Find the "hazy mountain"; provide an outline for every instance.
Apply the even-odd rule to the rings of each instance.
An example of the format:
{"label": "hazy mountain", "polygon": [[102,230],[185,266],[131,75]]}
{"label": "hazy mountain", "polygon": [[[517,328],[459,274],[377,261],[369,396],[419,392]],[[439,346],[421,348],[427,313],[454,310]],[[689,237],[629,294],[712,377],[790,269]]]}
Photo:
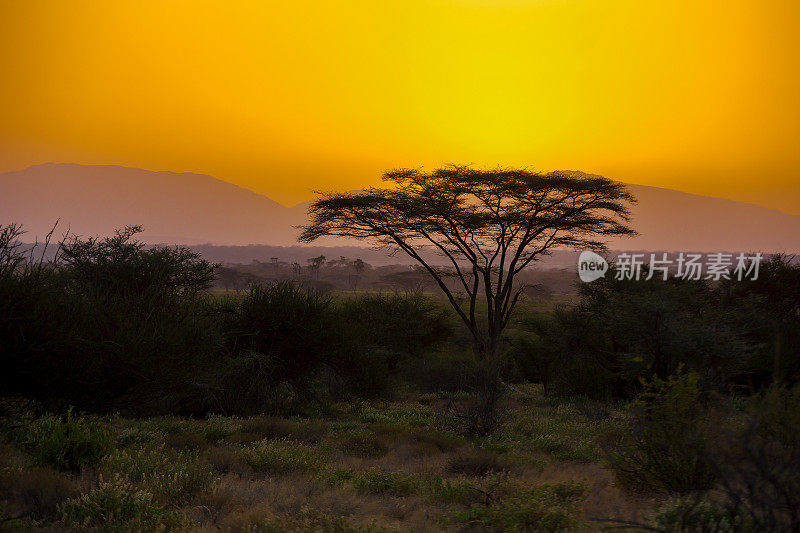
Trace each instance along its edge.
{"label": "hazy mountain", "polygon": [[[648,186],[628,184],[628,189],[639,201],[632,209],[632,226],[641,234],[634,238],[618,239],[609,243],[610,248],[627,249],[685,251],[737,251],[800,252],[800,216],[787,214],[780,211],[752,204],[682,192],[674,190]],[[595,175],[572,171],[573,174],[591,176]]]}
{"label": "hazy mountain", "polygon": [[[264,244],[283,246],[295,245],[298,231],[293,226],[305,223],[306,203],[289,208],[251,191],[206,175],[188,173],[156,172],[117,166],[92,166],[72,164],[46,164],[0,174],[0,223],[21,222],[28,231],[27,240],[46,234],[58,217],[62,220],[59,228],[83,235],[105,235],[128,224],[143,224],[146,230],[141,238],[149,242],[233,245]],[[704,251],[725,250],[800,251],[800,217],[755,205],[646,186],[630,185],[630,190],[640,200],[633,210],[633,223],[641,236],[610,243],[612,248],[632,249]],[[349,244],[353,242],[329,241],[321,244]]]}
{"label": "hazy mountain", "polygon": [[296,245],[297,230],[292,227],[305,221],[305,207],[287,208],[262,195],[207,175],[189,173],[155,172],[118,166],[63,164],[44,164],[17,171],[0,174],[0,223],[19,222],[28,230],[27,240],[47,233],[57,218],[61,220],[59,227],[81,235],[106,235],[126,225],[141,224],[146,228],[141,238],[146,241],[191,244],[206,243],[239,245],[254,244]]}

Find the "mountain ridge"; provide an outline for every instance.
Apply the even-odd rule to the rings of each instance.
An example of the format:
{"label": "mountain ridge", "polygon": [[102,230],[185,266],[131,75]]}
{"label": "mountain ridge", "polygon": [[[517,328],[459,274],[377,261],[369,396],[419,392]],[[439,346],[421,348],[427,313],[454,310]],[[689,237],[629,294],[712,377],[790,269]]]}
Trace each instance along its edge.
{"label": "mountain ridge", "polygon": [[[109,235],[117,228],[133,224],[143,224],[142,241],[153,243],[189,244],[297,246],[298,226],[306,222],[308,201],[286,206],[254,191],[206,174],[187,172],[153,171],[115,165],[84,165],[73,163],[46,163],[0,174],[0,224],[16,222],[27,228],[29,239],[46,234],[57,218],[61,220],[60,228],[82,235]],[[640,235],[630,239],[609,241],[609,247],[619,249],[682,250],[688,251],[752,250],[793,252],[800,251],[800,216],[753,204],[644,185],[625,184],[639,201],[632,209],[632,223]],[[316,242],[316,246],[344,246],[364,244],[351,240],[329,238]],[[572,175],[597,176],[570,169]]]}

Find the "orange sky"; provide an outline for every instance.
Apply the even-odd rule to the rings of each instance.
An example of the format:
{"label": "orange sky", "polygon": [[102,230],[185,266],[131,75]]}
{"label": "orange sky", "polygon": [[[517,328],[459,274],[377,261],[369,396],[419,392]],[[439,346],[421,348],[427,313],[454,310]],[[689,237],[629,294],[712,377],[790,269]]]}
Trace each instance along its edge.
{"label": "orange sky", "polygon": [[265,194],[287,205],[310,198],[313,189],[349,189],[375,183],[382,169],[399,166],[431,166],[449,162],[530,166],[539,169],[578,169],[628,181],[753,202],[800,215],[800,2],[788,0],[673,1],[490,0],[333,2],[317,1],[112,1],[0,0],[0,172],[49,161],[127,165],[149,169],[208,173]]}

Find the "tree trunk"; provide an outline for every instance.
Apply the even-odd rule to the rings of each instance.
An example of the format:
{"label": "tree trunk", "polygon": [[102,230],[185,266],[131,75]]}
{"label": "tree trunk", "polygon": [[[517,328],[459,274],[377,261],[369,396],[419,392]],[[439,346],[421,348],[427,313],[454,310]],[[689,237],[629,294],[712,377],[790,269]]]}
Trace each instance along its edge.
{"label": "tree trunk", "polygon": [[487,435],[494,431],[499,421],[499,403],[504,392],[500,374],[499,347],[499,338],[490,336],[486,339],[476,340],[475,346],[476,360],[474,381],[475,399],[468,415],[470,425],[468,432],[481,435]]}

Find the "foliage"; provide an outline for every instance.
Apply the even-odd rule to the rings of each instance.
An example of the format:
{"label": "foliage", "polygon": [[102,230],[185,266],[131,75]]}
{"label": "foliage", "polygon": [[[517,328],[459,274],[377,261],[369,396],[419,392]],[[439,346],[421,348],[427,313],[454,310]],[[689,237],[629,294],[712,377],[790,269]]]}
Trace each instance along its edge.
{"label": "foliage", "polygon": [[722,280],[719,290],[721,303],[734,315],[736,327],[744,331],[752,345],[756,347],[751,357],[745,360],[746,374],[739,380],[739,384],[758,390],[770,383],[790,385],[800,382],[800,258],[776,253],[761,262],[757,278]]}
{"label": "foliage", "polygon": [[[27,260],[2,274],[0,278],[0,372],[6,392],[36,398],[54,407],[72,404],[82,409],[96,411],[119,409],[149,411],[190,409],[198,394],[209,358],[216,345],[215,330],[199,294],[208,287],[213,275],[213,266],[185,248],[147,248],[133,238],[141,228],[130,227],[107,239],[82,239],[73,237],[60,243],[52,260],[48,262]],[[0,256],[17,253],[7,244]]]}
{"label": "foliage", "polygon": [[168,305],[174,299],[187,296],[194,296],[209,288],[215,276],[213,266],[188,248],[177,247],[173,248],[161,247],[145,248],[145,244],[132,238],[143,230],[141,226],[129,226],[122,230],[118,230],[113,237],[102,239],[94,238],[82,239],[74,237],[63,244],[61,250],[63,261],[69,271],[71,280],[79,286],[82,292],[91,293],[94,297],[110,299],[120,298],[131,305],[146,304],[142,311],[148,312],[152,304]]}
{"label": "foliage", "polygon": [[720,431],[720,438],[714,439],[710,446],[708,459],[720,481],[720,489],[725,497],[724,504],[728,512],[742,515],[760,531],[797,531],[800,527],[800,433],[797,429],[800,422],[800,385],[796,385],[791,389],[775,386],[751,400],[743,422],[730,425]]}
{"label": "foliage", "polygon": [[451,518],[451,522],[465,522],[471,526],[490,531],[566,532],[580,530],[580,523],[575,516],[577,504],[583,499],[585,490],[579,483],[564,483],[551,485],[541,485],[533,489],[519,491],[498,501],[475,506],[466,511],[455,512]]}
{"label": "foliage", "polygon": [[[621,185],[603,178],[581,178],[565,173],[538,174],[522,169],[479,170],[462,166],[449,166],[428,173],[413,169],[387,171],[383,178],[395,187],[386,189],[369,189],[363,192],[329,194],[313,202],[309,210],[312,220],[299,239],[308,243],[327,234],[365,239],[401,250],[422,265],[438,284],[475,339],[477,352],[491,358],[520,293],[514,284],[515,277],[522,269],[551,247],[560,246],[592,247],[601,245],[595,238],[616,235],[629,235],[635,232],[624,225],[628,218],[626,203],[634,200]],[[462,306],[444,280],[445,272],[431,266],[419,253],[427,245],[447,258],[467,298]],[[475,311],[478,297],[485,293],[487,310],[486,322],[480,327]]]}
{"label": "foliage", "polygon": [[396,368],[400,361],[412,357],[421,357],[425,352],[448,338],[452,333],[452,325],[449,312],[438,303],[420,294],[378,293],[365,293],[365,294],[341,300],[338,304],[338,313],[344,322],[361,326],[364,333],[379,347],[391,351],[393,360],[390,364]]}
{"label": "foliage", "polygon": [[132,414],[222,412],[244,414],[279,412],[335,396],[376,396],[387,392],[403,361],[418,357],[448,336],[452,325],[444,309],[419,295],[364,294],[341,300],[289,283],[251,287],[245,295],[219,300],[205,294],[216,268],[186,248],[148,247],[134,239],[140,227],[129,227],[106,239],[72,237],[59,244],[53,260],[34,262],[23,254],[17,242],[22,231],[16,226],[0,227],[0,373],[6,393],[36,398],[55,411],[69,404],[91,411],[118,410]]}
{"label": "foliage", "polygon": [[726,533],[730,532],[745,533],[755,533],[761,530],[741,510],[727,508],[719,502],[701,498],[687,497],[674,499],[659,508],[655,517],[656,524],[664,531],[668,533]]}
{"label": "foliage", "polygon": [[753,347],[735,326],[731,313],[719,304],[719,296],[707,282],[672,278],[666,281],[657,278],[636,280],[617,280],[613,268],[605,278],[579,286],[580,301],[572,307],[558,309],[551,315],[527,317],[520,324],[522,331],[514,344],[514,357],[526,378],[546,383],[550,391],[566,395],[584,395],[595,398],[634,397],[640,388],[639,379],[655,375],[664,380],[681,366],[699,374],[705,387],[725,389],[745,371],[744,364]]}
{"label": "foliage", "polygon": [[610,463],[619,482],[625,487],[637,491],[675,495],[682,495],[712,488],[715,481],[714,473],[706,458],[707,415],[698,385],[698,376],[693,373],[670,376],[665,380],[655,377],[649,382],[643,381],[643,391],[634,404],[634,414],[630,431],[618,431],[607,436],[606,449]]}
{"label": "foliage", "polygon": [[286,281],[268,286],[252,285],[245,295],[230,302],[231,306],[224,309],[227,348],[233,356],[245,353],[257,353],[269,358],[270,364],[265,366],[271,376],[253,376],[263,378],[262,382],[297,381],[311,371],[335,341],[335,331],[330,331],[334,315],[332,298],[312,290],[306,290]]}
{"label": "foliage", "polygon": [[277,474],[284,474],[288,472],[302,472],[307,473],[316,471],[320,469],[324,458],[320,455],[319,451],[308,446],[288,439],[265,439],[249,447],[243,449],[241,453],[242,457],[248,465],[256,471]]}
{"label": "foliage", "polygon": [[449,335],[449,320],[440,307],[421,296],[366,294],[335,300],[331,296],[287,282],[264,286],[254,285],[243,296],[230,299],[222,304],[221,314],[228,355],[223,371],[222,383],[236,382],[239,386],[225,391],[223,402],[228,412],[247,414],[269,411],[279,412],[298,400],[319,399],[326,389],[335,395],[346,389],[354,396],[376,396],[386,391],[401,362],[419,355]]}
{"label": "foliage", "polygon": [[[543,383],[548,391],[566,395],[584,395],[596,398],[632,398],[639,391],[639,378],[655,374],[664,379],[680,365],[699,374],[703,386],[724,392],[739,391],[756,392],[773,382],[790,385],[800,380],[800,274],[800,263],[793,256],[773,255],[761,264],[758,279],[724,279],[717,283],[671,278],[665,281],[656,276],[649,280],[618,280],[612,268],[603,279],[579,285],[579,302],[574,305],[523,317],[512,340],[510,354],[524,379]],[[641,278],[647,278],[648,273],[645,267]]]}
{"label": "foliage", "polygon": [[449,460],[447,468],[448,472],[474,477],[483,477],[493,473],[497,473],[509,470],[510,466],[508,461],[501,458],[494,454],[478,448],[457,454]]}
{"label": "foliage", "polygon": [[43,465],[49,465],[61,470],[78,471],[83,467],[97,465],[102,458],[113,450],[114,442],[111,432],[96,422],[74,414],[71,408],[63,417],[47,414],[33,420],[17,431],[16,437],[22,446],[30,452],[36,462]]}
{"label": "foliage", "polygon": [[112,475],[121,475],[135,485],[145,488],[163,503],[176,504],[186,503],[215,480],[211,467],[198,459],[196,455],[189,452],[178,452],[162,447],[137,446],[115,451],[102,461],[102,470]]}
{"label": "foliage", "polygon": [[[501,360],[501,339],[524,287],[515,281],[522,270],[554,246],[602,248],[601,238],[635,234],[626,224],[629,218],[628,204],[635,201],[623,185],[603,178],[582,178],[566,172],[541,174],[522,169],[481,170],[455,165],[428,172],[412,169],[392,170],[382,177],[394,186],[386,189],[371,188],[361,192],[328,194],[312,203],[309,209],[311,221],[300,237],[301,241],[310,242],[324,236],[341,236],[362,239],[403,252],[420,264],[434,280],[468,330],[478,362],[476,366],[475,402],[469,413],[471,433],[489,433],[497,426],[497,409],[503,388],[498,385]],[[429,246],[446,259],[448,269],[435,267],[421,252]],[[479,303],[485,307],[485,315],[477,312]],[[455,281],[455,288],[448,284],[449,278]]]}
{"label": "foliage", "polygon": [[136,489],[124,479],[118,477],[109,482],[101,482],[97,488],[77,498],[69,500],[61,506],[63,525],[71,529],[95,529],[112,532],[164,530],[168,531],[181,530],[185,523],[185,517],[178,512],[169,510],[154,502],[150,493]]}
{"label": "foliage", "polygon": [[66,500],[80,494],[79,485],[72,477],[70,472],[63,472],[55,470],[49,467],[35,466],[29,464],[15,465],[9,460],[13,455],[8,447],[2,447],[0,454],[9,454],[0,460],[0,521],[3,521],[4,507],[13,507],[17,509],[17,515],[30,516],[52,520],[57,519],[60,515],[57,507]]}
{"label": "foliage", "polygon": [[407,496],[412,494],[419,490],[420,484],[420,479],[416,476],[403,474],[401,473],[373,469],[362,472],[354,472],[342,471],[338,472],[338,478],[342,480],[347,480],[360,492],[370,494],[388,494],[396,496]]}

